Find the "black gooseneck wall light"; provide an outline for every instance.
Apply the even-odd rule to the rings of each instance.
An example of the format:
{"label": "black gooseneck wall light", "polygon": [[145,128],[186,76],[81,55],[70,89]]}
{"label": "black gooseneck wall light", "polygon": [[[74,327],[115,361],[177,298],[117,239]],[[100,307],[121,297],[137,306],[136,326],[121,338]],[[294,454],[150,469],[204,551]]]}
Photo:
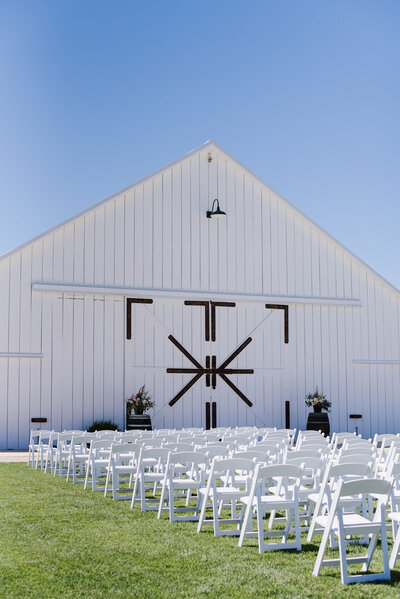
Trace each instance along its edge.
{"label": "black gooseneck wall light", "polygon": [[207,213],[207,218],[218,217],[226,216],[226,213],[220,209],[219,201],[218,199],[214,199],[211,210],[212,211],[208,210]]}

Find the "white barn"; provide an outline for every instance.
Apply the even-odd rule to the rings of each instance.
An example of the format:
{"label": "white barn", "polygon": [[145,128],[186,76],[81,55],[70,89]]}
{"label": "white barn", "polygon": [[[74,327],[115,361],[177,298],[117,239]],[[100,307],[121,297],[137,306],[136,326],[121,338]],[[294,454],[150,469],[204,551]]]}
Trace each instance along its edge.
{"label": "white barn", "polygon": [[[305,427],[308,411],[303,396],[318,385],[332,401],[331,430],[355,430],[349,414],[362,413],[359,429],[365,437],[377,432],[400,432],[400,367],[399,291],[352,254],[211,140],[187,155],[0,258],[0,448],[27,448],[32,417],[47,419],[43,427],[57,430],[88,427],[95,419],[111,419],[124,427],[125,400],[144,383],[157,404],[151,413],[154,427],[266,425],[285,426],[285,401],[290,400],[291,426]],[[226,217],[206,218],[216,197]]]}

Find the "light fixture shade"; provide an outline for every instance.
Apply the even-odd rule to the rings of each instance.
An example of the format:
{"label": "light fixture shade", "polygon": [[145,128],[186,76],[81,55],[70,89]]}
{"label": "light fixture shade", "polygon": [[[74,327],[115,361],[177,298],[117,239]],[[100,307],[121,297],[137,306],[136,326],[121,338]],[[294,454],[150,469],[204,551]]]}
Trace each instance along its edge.
{"label": "light fixture shade", "polygon": [[[224,216],[226,216],[226,213],[220,209],[219,203],[219,199],[214,199],[211,211],[207,211],[207,217],[210,218],[215,217],[213,218],[218,218]],[[214,209],[214,207],[216,203],[216,207]]]}

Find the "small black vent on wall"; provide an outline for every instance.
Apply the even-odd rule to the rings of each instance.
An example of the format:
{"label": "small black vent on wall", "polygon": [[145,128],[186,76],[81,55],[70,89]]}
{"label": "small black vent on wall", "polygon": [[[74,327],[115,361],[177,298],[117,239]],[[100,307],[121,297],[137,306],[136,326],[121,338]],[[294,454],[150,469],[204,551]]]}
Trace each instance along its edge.
{"label": "small black vent on wall", "polygon": [[42,418],[39,417],[35,418],[31,418],[31,422],[34,423],[45,423],[47,422],[47,418]]}

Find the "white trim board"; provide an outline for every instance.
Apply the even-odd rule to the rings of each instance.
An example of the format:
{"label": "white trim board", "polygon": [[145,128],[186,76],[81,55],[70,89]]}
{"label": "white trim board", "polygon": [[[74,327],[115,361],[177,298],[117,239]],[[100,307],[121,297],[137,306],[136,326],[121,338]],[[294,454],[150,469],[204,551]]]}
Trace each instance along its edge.
{"label": "white trim board", "polygon": [[354,359],[352,360],[353,364],[375,365],[400,365],[400,360],[389,360],[363,359]]}
{"label": "white trim board", "polygon": [[168,289],[136,288],[82,285],[38,282],[32,282],[32,291],[42,293],[55,293],[85,295],[112,295],[116,296],[160,298],[165,300],[196,299],[209,299],[228,300],[238,302],[271,303],[309,305],[317,305],[359,307],[363,306],[361,300],[357,298],[331,297],[291,296],[279,296],[251,294],[226,293],[214,291],[207,292],[201,291]]}
{"label": "white trim board", "polygon": [[43,354],[41,353],[34,353],[14,352],[0,352],[0,358],[43,358]]}

